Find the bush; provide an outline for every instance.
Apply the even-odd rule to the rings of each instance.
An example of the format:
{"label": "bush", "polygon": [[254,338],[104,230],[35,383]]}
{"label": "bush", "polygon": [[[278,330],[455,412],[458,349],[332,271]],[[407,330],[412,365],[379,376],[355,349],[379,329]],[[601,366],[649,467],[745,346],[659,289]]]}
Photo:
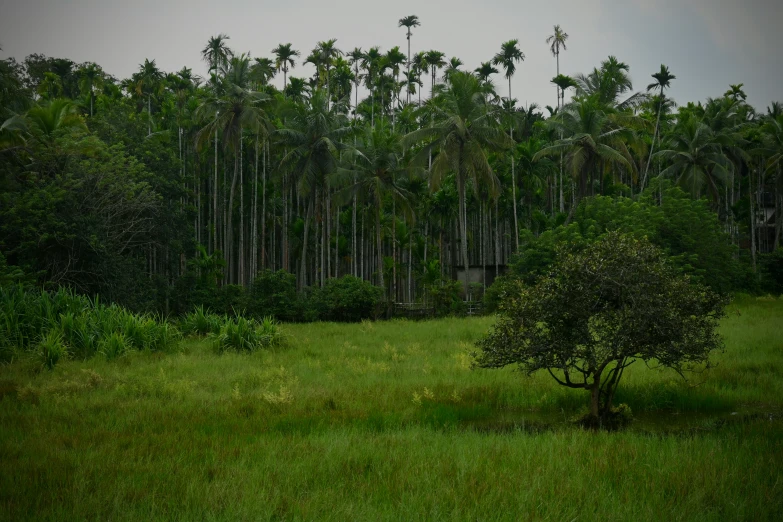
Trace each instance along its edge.
{"label": "bush", "polygon": [[296,276],[284,270],[275,271],[263,270],[256,275],[251,286],[248,302],[248,311],[255,317],[271,316],[278,320],[289,321],[301,320],[303,309],[303,304],[298,297],[296,289]]}
{"label": "bush", "polygon": [[783,294],[783,248],[779,248],[773,252],[761,255],[762,281],[763,289],[768,292],[779,294]]}
{"label": "bush", "polygon": [[463,315],[465,312],[465,304],[462,295],[462,282],[454,280],[445,280],[438,284],[434,285],[429,288],[430,301],[436,316],[441,317],[449,315]]}
{"label": "bush", "polygon": [[323,288],[311,288],[308,296],[310,301],[309,305],[315,312],[318,319],[332,321],[357,322],[363,319],[375,318],[379,314],[383,293],[382,289],[368,282],[349,275],[336,279],[328,279]]}

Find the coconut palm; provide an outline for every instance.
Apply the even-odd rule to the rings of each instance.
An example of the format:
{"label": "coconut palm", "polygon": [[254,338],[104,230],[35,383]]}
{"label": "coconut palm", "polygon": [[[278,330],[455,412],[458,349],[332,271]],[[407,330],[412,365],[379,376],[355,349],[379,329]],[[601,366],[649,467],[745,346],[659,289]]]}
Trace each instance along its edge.
{"label": "coconut palm", "polygon": [[286,126],[276,131],[288,149],[281,161],[281,167],[294,175],[299,193],[305,200],[306,208],[299,283],[300,287],[306,283],[307,247],[310,224],[314,212],[318,215],[327,210],[321,206],[321,197],[328,188],[328,179],[338,168],[338,153],[348,147],[343,140],[352,131],[347,118],[347,107],[342,100],[330,105],[327,93],[319,89],[304,103],[292,105],[285,115]]}
{"label": "coconut palm", "polygon": [[206,122],[197,135],[198,144],[204,146],[213,135],[220,135],[220,141],[225,149],[234,152],[234,172],[229,190],[227,226],[226,233],[226,260],[229,267],[229,278],[234,281],[237,267],[233,261],[233,206],[237,184],[241,176],[242,138],[245,131],[250,131],[265,137],[271,130],[270,119],[264,106],[270,101],[269,95],[248,90],[250,65],[248,55],[242,55],[231,59],[227,66],[223,67],[225,81],[220,95],[210,97],[197,110],[196,117]]}
{"label": "coconut palm", "polygon": [[647,92],[659,89],[659,100],[655,127],[647,164],[642,179],[640,190],[644,189],[650,166],[655,146],[656,139],[658,134],[662,109],[665,101],[664,90],[670,86],[670,82],[677,78],[669,70],[667,66],[661,64],[660,71],[652,75],[655,81],[647,86]]}
{"label": "coconut palm", "polygon": [[401,209],[410,211],[410,194],[398,182],[400,176],[406,168],[402,160],[403,154],[400,136],[381,124],[375,128],[367,127],[358,142],[356,148],[345,155],[344,160],[350,167],[340,169],[340,176],[348,189],[343,191],[362,199],[374,208],[379,282],[379,286],[385,289],[381,231],[381,215],[385,198],[392,198]]}
{"label": "coconut palm", "polygon": [[[560,75],[559,64],[559,55],[561,50],[567,50],[566,42],[569,36],[568,34],[563,31],[559,25],[555,25],[553,34],[546,39],[546,43],[550,45],[551,54],[556,57],[557,67],[556,71],[558,76]],[[558,109],[561,105],[561,99],[564,103],[564,94],[562,91],[558,91]]]}
{"label": "coconut palm", "polygon": [[[410,44],[412,32],[411,33],[411,28],[420,26],[420,23],[416,15],[410,15],[403,18],[398,21],[398,27],[406,27],[407,31],[406,35],[408,51],[407,56],[407,77],[410,77],[411,61],[411,49]],[[408,92],[407,103],[410,103],[410,92]]]}
{"label": "coconut palm", "polygon": [[257,89],[268,84],[268,83],[275,75],[277,71],[275,62],[271,59],[267,58],[255,58],[253,63],[250,68],[250,77],[252,81],[256,83]]}
{"label": "coconut palm", "polygon": [[284,44],[280,44],[271,51],[275,56],[275,63],[278,71],[282,71],[284,76],[283,91],[285,91],[287,83],[287,74],[290,68],[294,68],[296,64],[295,57],[300,57],[300,51],[293,49],[291,43]]}
{"label": "coconut palm", "polygon": [[722,149],[719,139],[710,127],[695,117],[690,117],[680,122],[665,142],[666,148],[656,153],[655,157],[660,157],[669,163],[669,166],[660,173],[660,177],[670,177],[697,197],[701,195],[702,189],[706,187],[714,202],[718,202],[720,198],[719,184],[725,182],[731,167],[731,162]]}
{"label": "coconut palm", "polygon": [[[568,105],[554,117],[547,120],[552,129],[563,137],[537,153],[534,160],[549,156],[558,156],[565,152],[565,162],[578,187],[577,200],[587,195],[587,183],[603,163],[617,164],[631,170],[635,167],[626,142],[636,137],[630,126],[639,123],[639,118],[616,112],[602,104],[599,94],[595,94]],[[571,221],[577,202],[570,210],[567,222]]]}
{"label": "coconut palm", "polygon": [[453,172],[456,176],[459,199],[459,220],[463,266],[468,269],[467,241],[466,184],[469,180],[477,185],[481,183],[493,197],[499,193],[499,182],[487,159],[487,151],[511,146],[514,142],[495,124],[498,109],[486,102],[486,88],[477,77],[469,73],[455,72],[448,83],[438,90],[433,105],[434,117],[431,125],[406,135],[404,139],[405,144],[426,143],[417,156],[418,161],[424,161],[434,149],[438,151],[430,169],[432,188],[436,188],[448,173]]}
{"label": "coconut palm", "polygon": [[592,72],[587,75],[581,74],[576,76],[577,90],[579,95],[587,97],[597,96],[599,102],[607,106],[622,109],[633,107],[646,98],[636,92],[621,102],[620,96],[632,90],[633,86],[629,74],[630,67],[625,63],[618,60],[613,56],[609,56],[607,60],[602,62],[600,69],[594,68]]}

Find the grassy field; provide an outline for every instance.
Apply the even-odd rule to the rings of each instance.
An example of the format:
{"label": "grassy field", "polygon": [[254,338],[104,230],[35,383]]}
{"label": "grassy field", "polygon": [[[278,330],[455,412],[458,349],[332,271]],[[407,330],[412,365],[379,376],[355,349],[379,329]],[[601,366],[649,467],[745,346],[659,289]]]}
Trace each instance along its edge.
{"label": "grassy field", "polygon": [[641,363],[629,368],[616,400],[630,405],[637,419],[628,431],[597,434],[579,429],[569,422],[586,405],[586,393],[560,388],[546,375],[527,377],[513,370],[470,370],[472,344],[493,323],[491,318],[383,323],[286,325],[287,347],[246,355],[216,355],[205,341],[186,341],[181,353],[167,355],[134,353],[117,360],[68,361],[42,373],[25,360],[0,368],[0,520],[780,520],[783,498],[783,300],[748,300],[732,305],[722,327],[727,349],[714,357],[719,366],[686,382],[671,372],[646,369]]}

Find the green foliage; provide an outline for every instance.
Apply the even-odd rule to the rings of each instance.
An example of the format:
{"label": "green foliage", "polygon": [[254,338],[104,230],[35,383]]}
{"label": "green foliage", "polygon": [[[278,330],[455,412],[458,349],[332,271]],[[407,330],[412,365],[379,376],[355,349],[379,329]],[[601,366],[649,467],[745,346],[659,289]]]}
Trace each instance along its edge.
{"label": "green foliage", "polygon": [[55,292],[38,292],[25,289],[19,285],[0,287],[0,353],[3,361],[8,361],[19,351],[24,352],[32,350],[44,339],[50,339],[53,347],[55,337],[64,345],[72,357],[85,360],[98,353],[106,353],[110,359],[128,350],[151,351],[171,351],[177,347],[181,338],[180,332],[172,325],[162,320],[146,315],[137,315],[115,304],[106,305],[63,288]]}
{"label": "green foliage", "polygon": [[638,201],[623,197],[598,196],[584,200],[575,213],[574,222],[545,232],[537,237],[526,231],[522,233],[520,251],[511,264],[511,273],[530,285],[547,272],[555,259],[555,253],[562,245],[576,252],[615,230],[632,235],[637,238],[645,238],[662,249],[681,273],[690,275],[694,282],[705,284],[717,292],[727,292],[752,287],[748,266],[737,260],[736,249],[705,200],[693,200],[679,188],[655,181]]}
{"label": "green foliage", "polygon": [[251,352],[261,348],[268,348],[279,344],[283,338],[273,318],[265,318],[260,324],[254,320],[241,317],[230,318],[226,317],[223,322],[218,333],[213,340],[213,347],[220,353],[230,350],[241,352]]}
{"label": "green foliage", "polygon": [[184,335],[195,335],[204,336],[210,334],[219,334],[222,318],[218,315],[207,312],[203,306],[198,306],[194,311],[188,314],[180,320],[180,327]]}
{"label": "green foliage", "polygon": [[763,283],[763,287],[770,292],[777,294],[783,294],[783,248],[780,248],[768,254],[762,254],[761,260]]}
{"label": "green foliage", "polygon": [[296,277],[291,273],[281,270],[275,272],[267,269],[259,272],[253,280],[249,293],[249,302],[248,311],[256,317],[270,316],[283,321],[292,321],[301,320],[302,306],[296,290]]}
{"label": "green foliage", "polygon": [[322,288],[312,288],[307,296],[309,301],[308,306],[316,311],[318,319],[328,321],[357,322],[363,319],[375,318],[378,314],[383,295],[382,289],[353,276],[348,275],[337,279],[328,279]]}
{"label": "green foliage", "polygon": [[591,393],[590,414],[596,424],[611,424],[612,401],[625,368],[640,360],[671,368],[679,373],[708,363],[710,352],[722,346],[722,341],[716,330],[725,302],[721,296],[679,274],[666,260],[659,249],[646,240],[612,231],[577,254],[560,248],[557,260],[550,273],[531,287],[518,282],[519,290],[502,303],[500,320],[487,336],[478,342],[477,364],[482,367],[498,368],[515,363],[528,374],[546,369],[558,383],[571,388],[583,388]]}
{"label": "green foliage", "polygon": [[42,365],[50,370],[62,359],[68,358],[68,350],[64,342],[62,335],[56,329],[52,329],[45,334],[38,345],[36,354]]}
{"label": "green foliage", "polygon": [[436,316],[441,317],[452,315],[459,316],[465,314],[465,304],[462,296],[463,292],[462,282],[454,280],[447,280],[429,287],[429,298]]}

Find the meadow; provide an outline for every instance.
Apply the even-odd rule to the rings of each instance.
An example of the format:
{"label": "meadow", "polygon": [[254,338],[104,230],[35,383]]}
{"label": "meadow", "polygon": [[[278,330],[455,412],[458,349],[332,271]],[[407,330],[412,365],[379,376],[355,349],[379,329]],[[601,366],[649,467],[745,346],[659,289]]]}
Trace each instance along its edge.
{"label": "meadow", "polygon": [[0,367],[0,520],[767,520],[780,519],[783,491],[783,299],[747,298],[731,304],[721,327],[727,349],[714,355],[716,367],[683,381],[676,373],[634,365],[627,371],[615,402],[629,404],[636,418],[626,431],[591,433],[572,424],[588,402],[585,392],[561,388],[546,373],[529,377],[512,370],[471,370],[473,344],[492,325],[492,317],[346,324],[324,323],[282,325],[285,345],[248,354],[214,352],[209,340],[188,339],[173,353],[133,351],[115,359],[62,360],[50,371],[24,358]]}

